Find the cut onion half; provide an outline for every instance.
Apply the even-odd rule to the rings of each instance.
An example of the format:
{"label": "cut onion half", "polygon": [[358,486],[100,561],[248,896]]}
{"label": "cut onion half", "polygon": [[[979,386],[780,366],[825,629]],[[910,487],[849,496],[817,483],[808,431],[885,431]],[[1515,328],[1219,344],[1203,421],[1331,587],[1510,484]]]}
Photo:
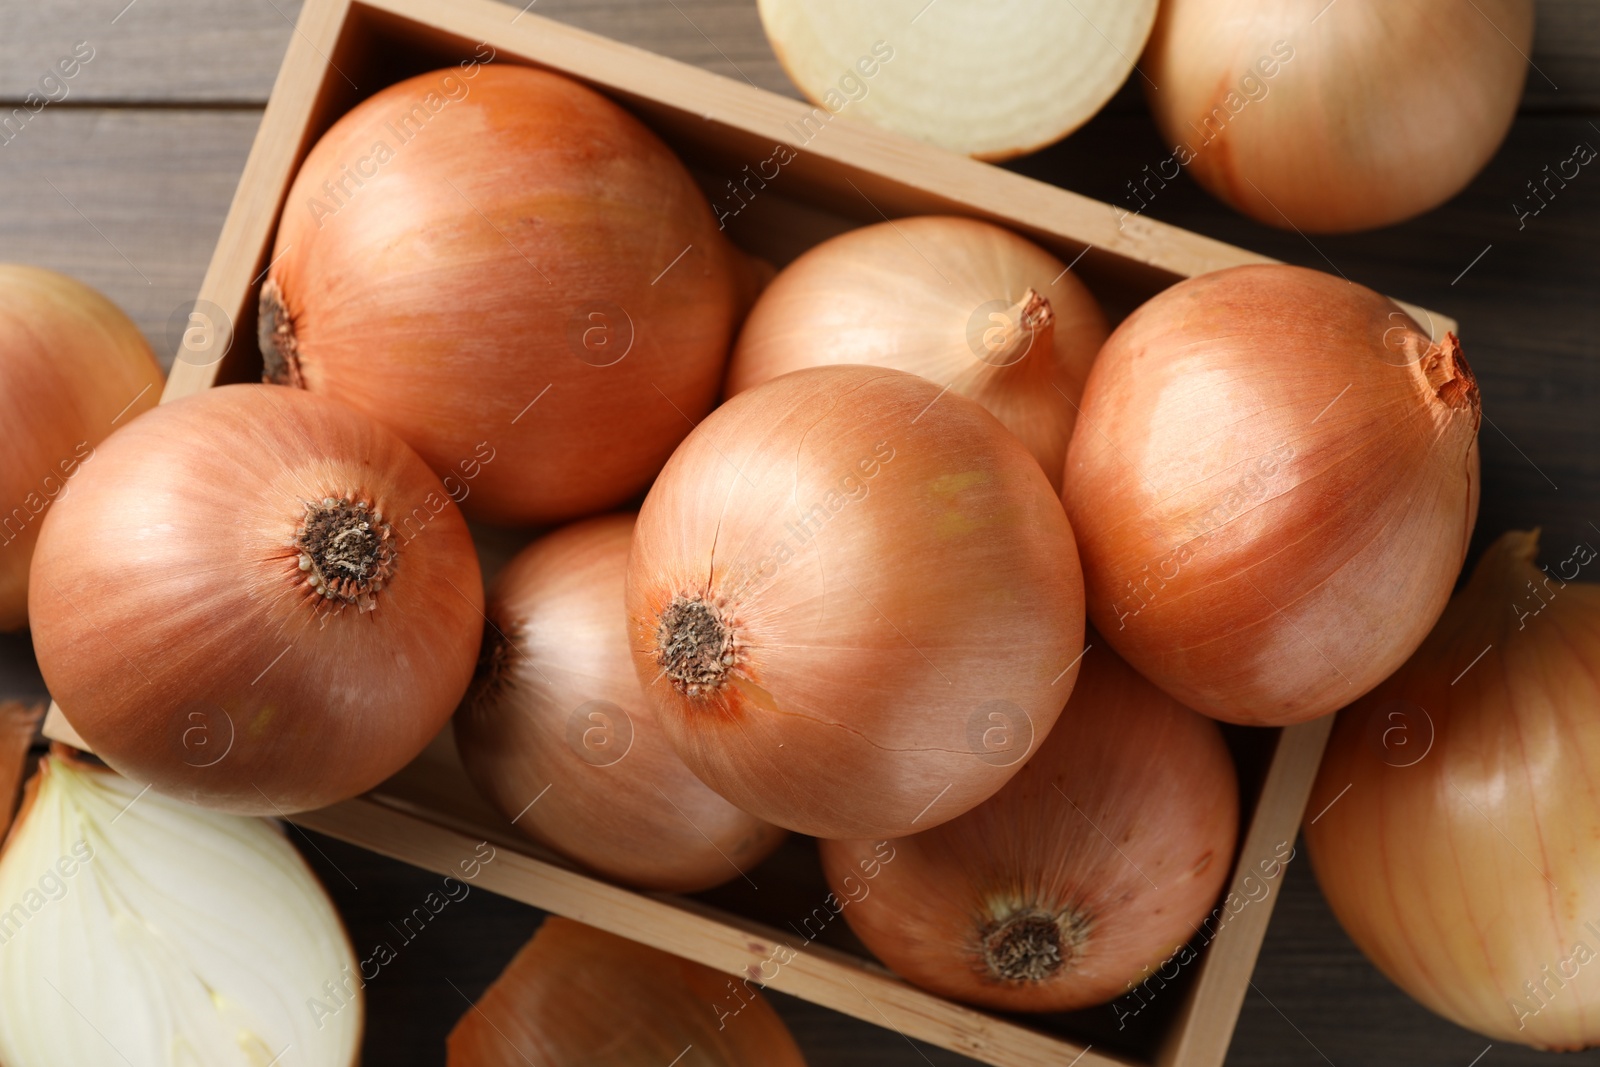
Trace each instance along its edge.
{"label": "cut onion half", "polygon": [[[1004,160],[1047,146],[1079,128],[1113,96],[1132,70],[1154,25],[1157,0],[873,0],[759,0],[759,11],[771,46],[792,80],[806,96],[832,114],[847,112],[886,128],[983,160]],[[827,124],[805,126],[812,136]]]}

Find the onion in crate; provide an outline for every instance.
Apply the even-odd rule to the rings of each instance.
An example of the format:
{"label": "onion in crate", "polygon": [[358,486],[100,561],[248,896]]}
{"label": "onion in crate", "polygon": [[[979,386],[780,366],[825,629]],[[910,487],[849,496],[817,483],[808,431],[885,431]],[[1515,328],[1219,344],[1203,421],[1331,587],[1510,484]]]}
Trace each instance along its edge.
{"label": "onion in crate", "polygon": [[1052,253],[1009,231],[981,220],[926,215],[851,230],[814,247],[779,273],[755,304],[736,344],[726,389],[730,396],[794,369],[842,363],[866,363],[915,373],[983,405],[1028,447],[1057,488],[1089,365],[1109,332],[1105,317],[1089,290]]}
{"label": "onion in crate", "polygon": [[1061,718],[1039,749],[1000,792],[964,815],[935,828],[893,842],[823,841],[820,852],[830,887],[852,929],[875,955],[903,978],[944,996],[1005,1011],[1065,1011],[1102,1003],[1124,992],[1146,968],[1155,968],[1200,931],[1231,870],[1239,817],[1238,785],[1232,761],[1218,724],[1175,702],[1092,637],[1077,684]]}
{"label": "onion in crate", "polygon": [[896,837],[952,819],[997,791],[1049,730],[1071,690],[1083,635],[1082,581],[1070,526],[1050,484],[1027,449],[978,404],[904,372],[850,365],[799,370],[742,393],[711,414],[679,448],[646,499],[636,527],[626,586],[633,659],[665,733],[688,767],[732,803],[770,822],[820,837]]}
{"label": "onion in crate", "polygon": [[609,100],[563,76],[513,65],[469,63],[409,79],[378,92],[341,117],[311,150],[288,195],[261,298],[260,339],[268,381],[298,386],[356,407],[402,436],[442,476],[472,483],[463,505],[476,518],[512,524],[552,523],[613,507],[644,490],[688,429],[712,407],[753,272],[748,262],[721,234],[706,200],[683,165],[647,127]]}
{"label": "onion in crate", "polygon": [[698,780],[672,750],[643,696],[629,650],[623,591],[635,516],[621,513],[583,521],[551,533],[523,550],[497,577],[490,591],[480,667],[471,692],[452,722],[463,763],[477,787],[525,834],[607,876],[643,888],[693,892],[728,881],[761,861],[782,842],[785,832],[736,808]]}
{"label": "onion in crate", "polygon": [[1437,343],[1391,300],[1363,287],[1309,269],[1269,264],[1232,268],[1180,282],[1141,306],[1113,332],[1091,370],[1065,471],[1065,501],[1082,552],[1090,616],[1096,628],[1134,667],[1185,705],[1222,720],[1251,725],[1283,725],[1324,715],[1363,695],[1405,661],[1441,613],[1464,558],[1477,510],[1480,403],[1476,382],[1453,333]]}
{"label": "onion in crate", "polygon": [[132,780],[193,803],[249,814],[280,814],[324,806],[370,789],[418,754],[449,718],[471,679],[482,627],[482,588],[477,559],[464,521],[439,479],[400,439],[359,413],[316,395],[265,385],[232,385],[162,405],[107,440],[47,517],[33,564],[30,604],[35,649],[47,684],[71,724],[98,756]]}

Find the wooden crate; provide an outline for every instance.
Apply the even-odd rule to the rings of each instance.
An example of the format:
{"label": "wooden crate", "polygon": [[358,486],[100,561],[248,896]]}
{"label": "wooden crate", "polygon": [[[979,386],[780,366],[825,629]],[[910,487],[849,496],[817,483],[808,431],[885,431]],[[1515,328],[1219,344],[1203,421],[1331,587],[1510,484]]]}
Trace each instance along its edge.
{"label": "wooden crate", "polygon": [[[453,64],[491,45],[499,63],[526,63],[571,75],[626,106],[674,146],[710,191],[771,156],[779,144],[797,147],[797,156],[728,227],[736,243],[780,266],[829,235],[879,219],[939,211],[987,219],[1024,233],[1072,263],[1114,319],[1180,278],[1266,258],[1142,217],[1125,218],[1108,205],[858,124],[845,113],[820,123],[810,106],[485,0],[307,0],[196,304],[199,310],[231,324],[180,356],[163,397],[168,401],[224,382],[259,379],[255,305],[280,211],[297,168],[317,137],[357,101],[414,73]],[[481,840],[494,842],[501,858],[481,870],[479,886],[703,963],[739,978],[755,976],[780,942],[797,950],[769,987],[1000,1067],[1218,1066],[1222,1063],[1277,894],[1278,881],[1261,873],[1288,843],[1292,845],[1332,718],[1280,730],[1229,729],[1241,776],[1245,826],[1237,865],[1207,947],[1175,979],[1150,982],[1139,999],[1071,1015],[1011,1018],[966,1008],[913,988],[872,962],[839,922],[828,937],[809,944],[796,925],[822,904],[826,890],[810,842],[798,839],[743,880],[695,898],[634,892],[598,880],[523,839],[466,782],[446,732],[419,760],[371,794],[293,819],[305,827],[442,874],[452,872]],[[67,721],[52,707],[46,734],[81,746]],[[1438,336],[1455,323],[1419,310]],[[506,554],[512,543],[501,535],[485,555]]]}

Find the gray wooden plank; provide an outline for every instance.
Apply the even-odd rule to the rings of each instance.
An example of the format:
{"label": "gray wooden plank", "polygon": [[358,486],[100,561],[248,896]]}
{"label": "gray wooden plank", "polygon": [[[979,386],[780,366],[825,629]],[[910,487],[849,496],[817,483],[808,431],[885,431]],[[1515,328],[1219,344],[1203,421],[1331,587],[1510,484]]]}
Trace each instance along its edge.
{"label": "gray wooden plank", "polygon": [[1600,5],[1591,0],[1537,0],[1535,45],[1523,105],[1525,110],[1582,110],[1592,112],[1600,108],[1600,30]]}
{"label": "gray wooden plank", "polygon": [[[265,104],[291,33],[301,0],[137,0],[118,17],[127,0],[0,0],[0,102],[19,101],[80,41],[87,41],[95,55],[65,86],[65,102],[84,104],[116,102],[225,102]],[[797,96],[765,41],[753,0],[534,0],[527,10],[779,92]],[[517,16],[520,3],[506,11],[509,19]]]}
{"label": "gray wooden plank", "polygon": [[177,346],[167,335],[170,315],[196,294],[259,122],[259,112],[110,109],[46,109],[15,139],[0,150],[0,260],[29,262],[66,272],[105,292],[135,319],[166,366]]}

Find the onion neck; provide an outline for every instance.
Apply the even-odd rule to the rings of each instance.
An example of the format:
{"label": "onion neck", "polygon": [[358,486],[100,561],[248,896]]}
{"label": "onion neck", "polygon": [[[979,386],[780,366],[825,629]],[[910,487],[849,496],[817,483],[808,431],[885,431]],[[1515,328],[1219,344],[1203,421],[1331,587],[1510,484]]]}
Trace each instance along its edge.
{"label": "onion neck", "polygon": [[721,605],[696,596],[689,597],[679,594],[659,613],[656,631],[656,659],[663,673],[680,693],[695,696],[717,691],[722,687],[737,659],[737,651],[734,627],[726,620]]}
{"label": "onion neck", "polygon": [[258,328],[258,341],[263,360],[263,380],[267,383],[303,388],[305,384],[302,374],[292,316],[283,298],[282,291],[275,279],[269,278],[263,286],[259,301]]}
{"label": "onion neck", "polygon": [[983,926],[979,933],[983,970],[988,977],[1002,982],[1035,983],[1047,981],[1061,971],[1070,969],[1085,947],[1089,925],[1078,913],[1068,910],[1052,914],[1033,905],[1013,909]]}
{"label": "onion neck", "polygon": [[1449,332],[1442,342],[1430,344],[1421,357],[1421,367],[1434,394],[1453,411],[1469,411],[1476,421],[1480,414],[1480,396],[1475,376],[1464,357],[1459,339],[1455,333]]}
{"label": "onion neck", "polygon": [[[1047,357],[1052,350],[1055,315],[1049,300],[1032,287],[1003,313],[1004,323],[986,330],[980,338],[977,348],[981,362],[991,369],[987,373],[1019,373],[1025,370],[1047,370],[1050,361]],[[1026,357],[1036,352],[1043,354],[1042,358],[1030,360]]]}

